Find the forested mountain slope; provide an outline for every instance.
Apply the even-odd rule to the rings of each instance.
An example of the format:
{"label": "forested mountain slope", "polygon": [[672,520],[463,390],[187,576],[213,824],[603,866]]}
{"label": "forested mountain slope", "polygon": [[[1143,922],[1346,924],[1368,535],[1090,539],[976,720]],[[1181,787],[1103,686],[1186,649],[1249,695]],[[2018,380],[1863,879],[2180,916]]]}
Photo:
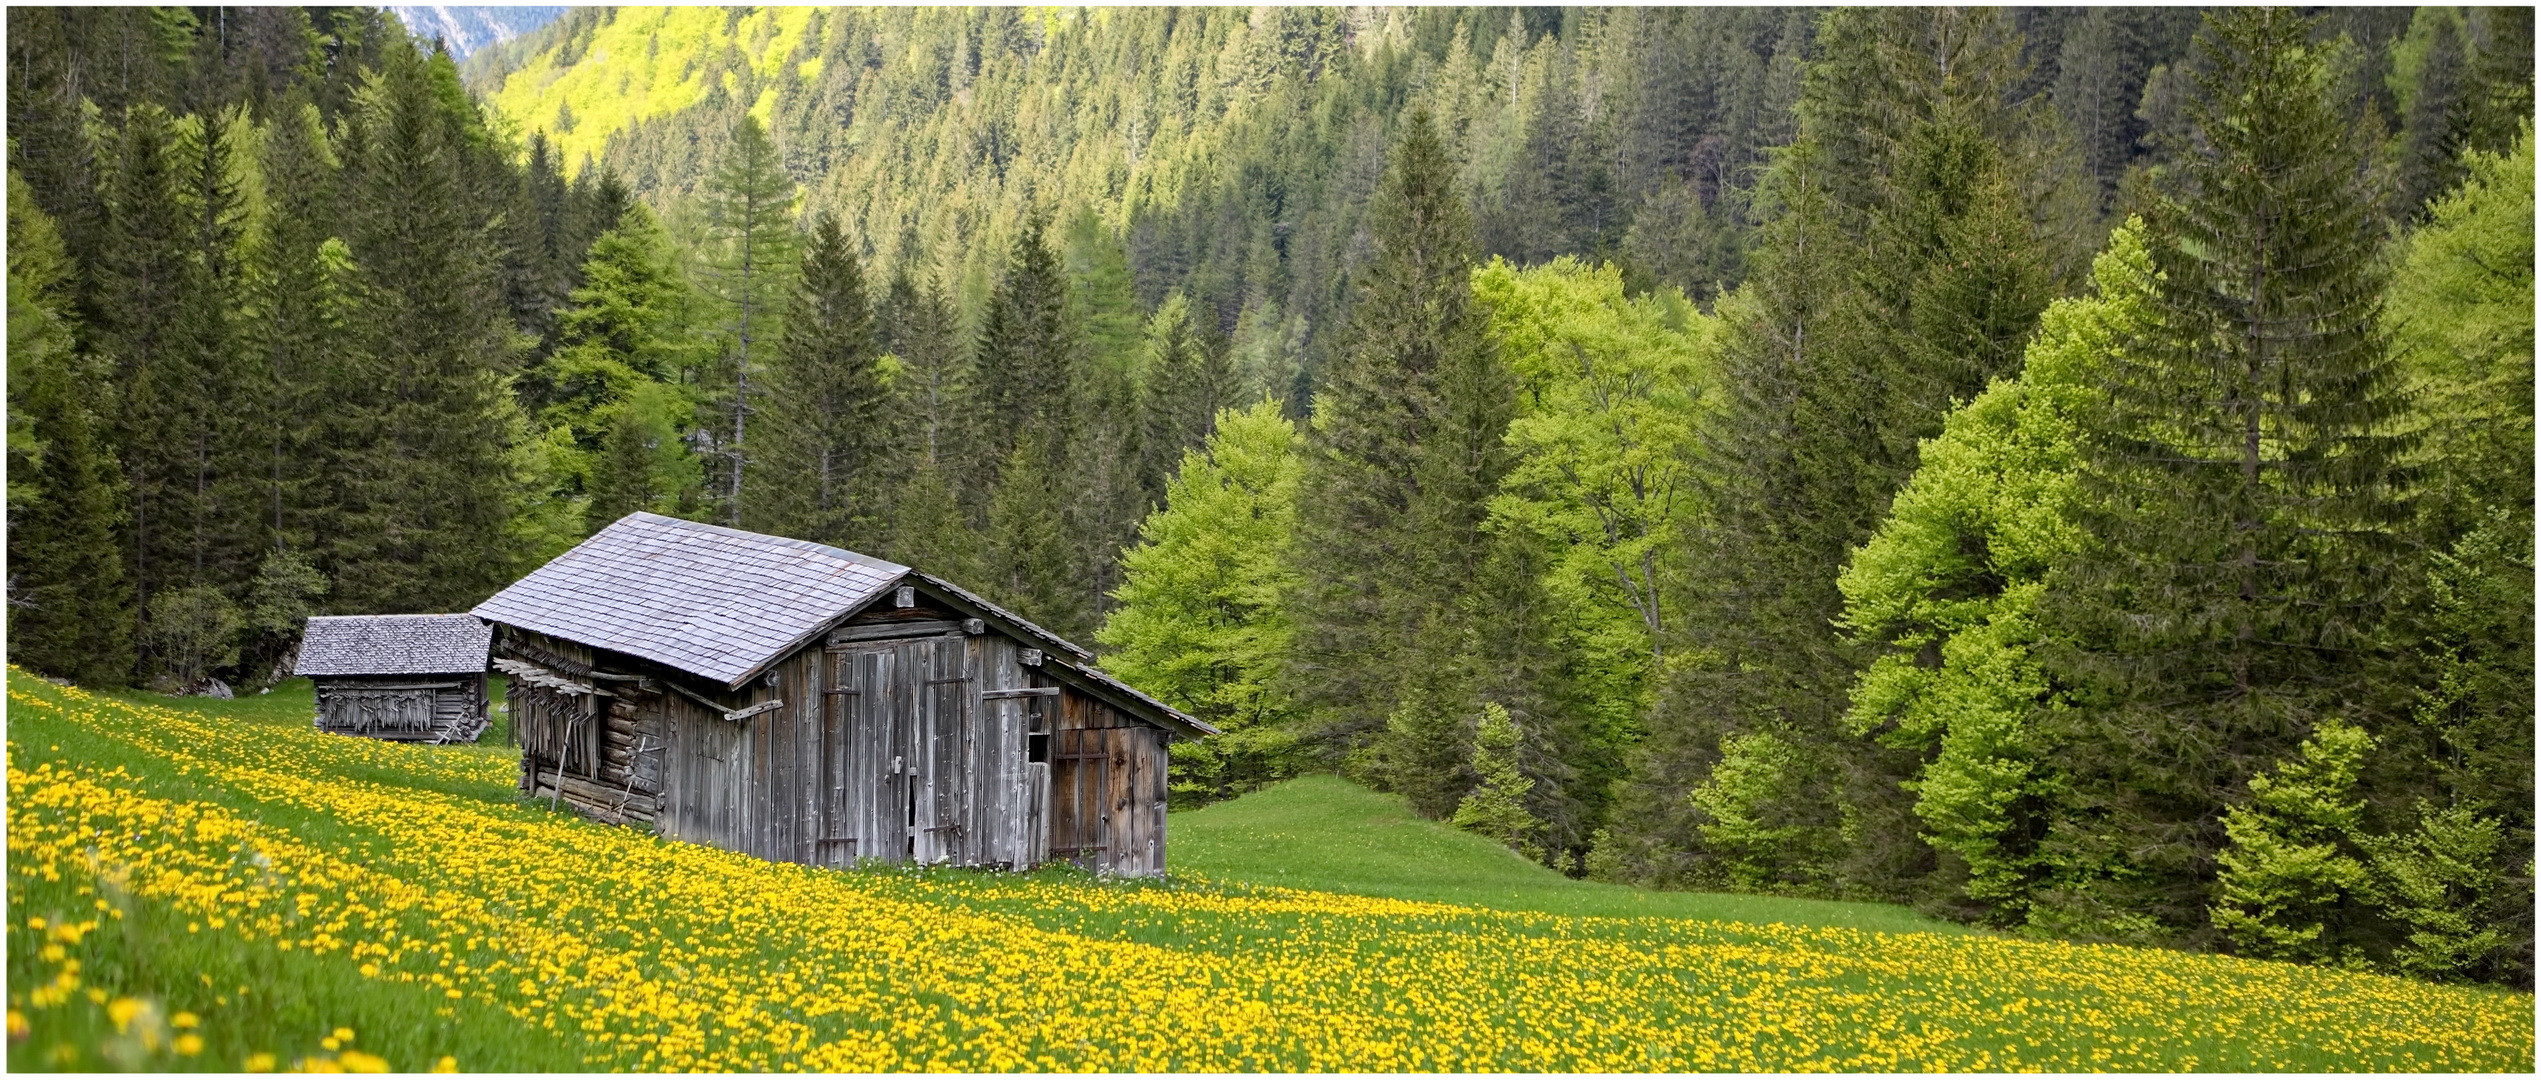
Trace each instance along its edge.
{"label": "forested mountain slope", "polygon": [[569,162],[591,156],[642,194],[672,200],[695,192],[744,111],[764,119],[810,209],[836,209],[882,275],[909,264],[943,279],[974,312],[1023,217],[1091,208],[1125,244],[1143,307],[1183,288],[1250,362],[1249,378],[1288,393],[1301,358],[1310,367],[1345,298],[1340,283],[1363,256],[1360,215],[1403,117],[1426,106],[1471,154],[1462,179],[1477,197],[1486,249],[1535,262],[1558,252],[1625,253],[1699,290],[1735,273],[1735,239],[1684,221],[1636,239],[1631,221],[1651,199],[1682,209],[1736,199],[1763,148],[1782,141],[1811,17],[1797,10],[1613,11],[1563,33],[1560,13],[1289,8],[768,10],[588,9],[471,68],[471,78],[522,131],[547,130]]}

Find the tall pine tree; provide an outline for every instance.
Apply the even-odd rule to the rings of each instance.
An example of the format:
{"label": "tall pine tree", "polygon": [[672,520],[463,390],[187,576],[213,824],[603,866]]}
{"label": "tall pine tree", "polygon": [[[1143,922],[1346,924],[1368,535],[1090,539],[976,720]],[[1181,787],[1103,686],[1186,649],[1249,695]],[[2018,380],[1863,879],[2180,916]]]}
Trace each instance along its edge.
{"label": "tall pine tree", "polygon": [[764,386],[760,450],[760,493],[744,519],[767,531],[858,550],[873,550],[885,527],[882,497],[890,485],[886,414],[890,404],[879,362],[874,322],[858,257],[833,216],[820,215],[804,238],[801,271],[781,336],[769,359]]}
{"label": "tall pine tree", "polygon": [[90,685],[118,685],[132,678],[133,660],[131,594],[114,534],[124,512],[120,473],[100,415],[106,374],[78,350],[70,287],[73,267],[50,218],[34,205],[24,182],[12,171],[8,177],[8,363],[9,367],[8,644],[11,662]]}
{"label": "tall pine tree", "polygon": [[2043,847],[2074,874],[2067,887],[2042,895],[2034,922],[2102,932],[2144,917],[2173,934],[2202,928],[2226,809],[2254,774],[2288,757],[2308,730],[2332,717],[2369,718],[2385,707],[2371,677],[2389,650],[2383,615],[2411,579],[2403,529],[2410,514],[2407,438],[2395,433],[2405,398],[2381,324],[2378,195],[2365,184],[2357,140],[2341,123],[2320,51],[2308,45],[2312,21],[2282,8],[2212,13],[2198,43],[2205,60],[2188,116],[2197,133],[2150,215],[2147,247],[2157,274],[2150,328],[2119,345],[2105,375],[2106,405],[2082,440],[2081,518],[2090,548],[2053,579],[2041,615],[2060,646],[2047,651],[2050,670],[2076,699],[2045,722],[2066,763],[2069,817],[2056,822]]}
{"label": "tall pine tree", "polygon": [[1509,465],[1503,439],[1514,403],[1513,381],[1489,340],[1469,283],[1475,245],[1471,218],[1454,185],[1454,168],[1430,116],[1416,113],[1396,149],[1369,213],[1374,260],[1354,278],[1357,295],[1341,348],[1317,397],[1299,511],[1301,582],[1293,598],[1298,624],[1293,676],[1303,702],[1323,725],[1329,751],[1365,750],[1366,772],[1409,796],[1423,813],[1443,817],[1466,791],[1466,725],[1481,710],[1462,664],[1469,627],[1460,599],[1485,549],[1480,527],[1487,502]]}

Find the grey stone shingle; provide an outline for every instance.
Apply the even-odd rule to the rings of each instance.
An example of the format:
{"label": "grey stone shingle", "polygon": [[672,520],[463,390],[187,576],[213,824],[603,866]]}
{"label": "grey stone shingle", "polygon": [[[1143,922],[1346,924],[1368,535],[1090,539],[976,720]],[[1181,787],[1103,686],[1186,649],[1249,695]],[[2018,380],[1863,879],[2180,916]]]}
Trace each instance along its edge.
{"label": "grey stone shingle", "polygon": [[473,609],[477,617],[643,658],[732,684],[900,578],[908,568],[826,545],[741,531],[639,512],[618,521]]}
{"label": "grey stone shingle", "polygon": [[486,670],[491,626],[470,614],[420,614],[402,615],[316,616],[309,619],[294,674],[305,676],[430,674],[480,672]]}

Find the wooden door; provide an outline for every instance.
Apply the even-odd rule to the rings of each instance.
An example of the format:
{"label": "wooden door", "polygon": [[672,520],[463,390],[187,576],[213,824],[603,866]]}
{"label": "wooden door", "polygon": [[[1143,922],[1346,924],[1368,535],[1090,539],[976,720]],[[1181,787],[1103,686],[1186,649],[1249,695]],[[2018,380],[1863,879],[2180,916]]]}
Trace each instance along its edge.
{"label": "wooden door", "polygon": [[1088,869],[1107,869],[1111,834],[1111,754],[1107,736],[1111,729],[1063,729],[1054,733],[1051,760],[1051,801],[1049,858],[1069,860]]}
{"label": "wooden door", "polygon": [[973,735],[968,706],[970,683],[967,640],[959,635],[915,640],[899,646],[913,680],[911,722],[906,727],[905,753],[909,772],[909,858],[922,864],[951,862],[960,850],[969,798],[965,752]]}
{"label": "wooden door", "polygon": [[939,863],[954,860],[961,849],[964,818],[970,806],[968,773],[963,764],[973,726],[967,699],[971,679],[965,638],[951,637],[878,642],[831,653],[832,677],[823,716],[822,837],[815,864],[845,866],[861,859]]}
{"label": "wooden door", "polygon": [[907,777],[901,747],[905,739],[900,719],[906,710],[903,659],[895,648],[886,645],[831,652],[832,671],[824,709],[824,764],[821,850],[816,863],[847,867],[864,858],[898,862],[907,859]]}

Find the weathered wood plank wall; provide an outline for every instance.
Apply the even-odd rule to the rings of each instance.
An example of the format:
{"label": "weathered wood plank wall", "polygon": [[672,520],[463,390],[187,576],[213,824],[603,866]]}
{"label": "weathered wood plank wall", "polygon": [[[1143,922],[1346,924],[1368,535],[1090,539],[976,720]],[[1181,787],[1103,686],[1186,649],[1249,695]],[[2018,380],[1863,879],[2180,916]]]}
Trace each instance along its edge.
{"label": "weathered wood plank wall", "polygon": [[649,823],[665,836],[783,861],[842,867],[867,859],[1023,869],[1057,857],[1110,874],[1153,875],[1164,871],[1165,733],[1023,663],[1025,646],[948,612],[919,606],[859,618],[788,656],[738,690],[698,686],[686,676],[654,664],[506,628],[508,652],[593,688],[589,695],[515,681],[513,712],[524,761],[523,790],[605,821]]}

